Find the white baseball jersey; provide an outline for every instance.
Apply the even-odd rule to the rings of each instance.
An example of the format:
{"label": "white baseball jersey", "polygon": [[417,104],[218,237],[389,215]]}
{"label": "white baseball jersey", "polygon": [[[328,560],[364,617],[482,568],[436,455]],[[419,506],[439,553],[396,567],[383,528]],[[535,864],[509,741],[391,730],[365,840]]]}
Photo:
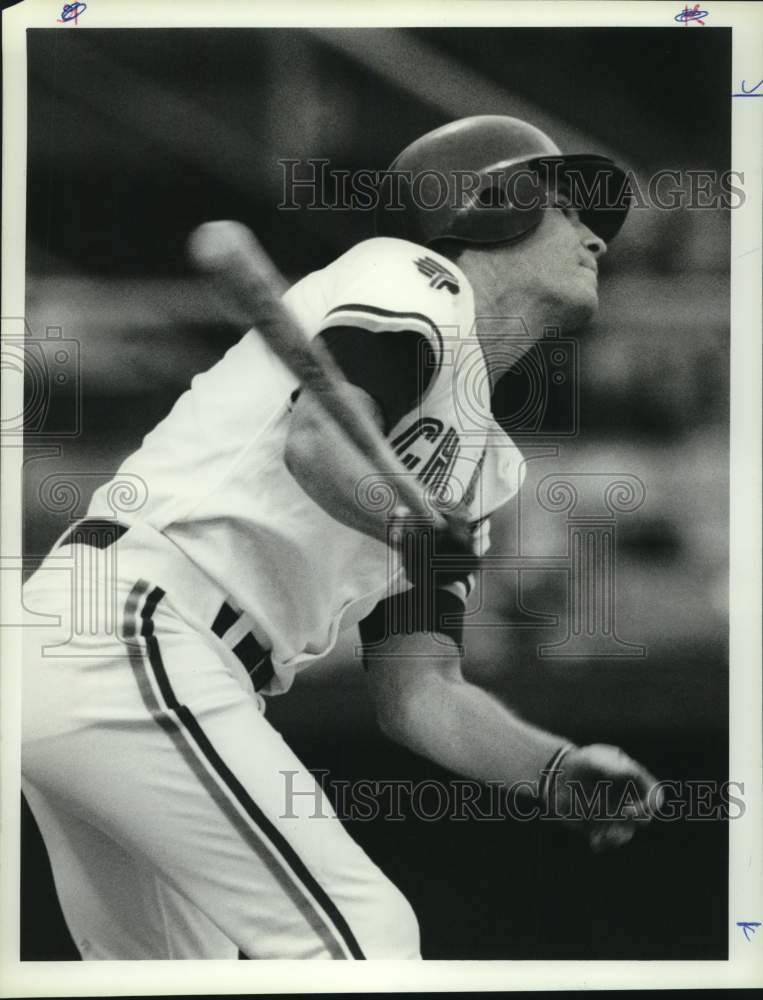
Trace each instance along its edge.
{"label": "white baseball jersey", "polygon": [[[366,617],[381,599],[409,587],[399,558],[388,546],[336,521],[304,492],[283,464],[296,380],[253,330],[249,332],[207,372],[197,375],[166,418],[145,437],[141,448],[126,459],[118,473],[142,477],[149,496],[142,510],[119,519],[130,525],[141,520],[166,536],[242,609],[271,647],[275,675],[266,691],[274,694],[289,688],[295,672],[334,647],[339,630]],[[403,463],[445,505],[465,500],[479,529],[479,551],[488,549],[489,514],[518,491],[523,473],[522,455],[492,418],[485,358],[475,334],[474,294],[465,276],[454,264],[430,250],[398,239],[378,238],[360,243],[328,266],[307,276],[286,292],[285,301],[311,338],[334,328],[355,328],[376,339],[406,331],[428,350],[419,352],[427,386],[417,403],[388,429],[388,437]],[[111,516],[107,484],[95,493],[88,514],[95,517]]]}

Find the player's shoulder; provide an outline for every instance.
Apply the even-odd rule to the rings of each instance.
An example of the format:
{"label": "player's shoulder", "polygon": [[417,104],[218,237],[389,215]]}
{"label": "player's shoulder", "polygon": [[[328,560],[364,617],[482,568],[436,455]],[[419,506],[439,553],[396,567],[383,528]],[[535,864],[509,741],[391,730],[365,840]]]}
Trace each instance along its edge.
{"label": "player's shoulder", "polygon": [[473,314],[473,293],[467,278],[455,264],[429,248],[397,238],[376,237],[358,243],[326,268],[327,276],[336,290],[334,297],[355,294],[360,300],[359,304],[375,305],[379,308],[406,310],[422,313],[437,321],[447,321]]}
{"label": "player's shoulder", "polygon": [[388,274],[416,287],[445,292],[454,297],[471,291],[468,280],[457,265],[432,249],[406,240],[388,237],[374,237],[358,243],[334,261],[335,268],[341,272],[353,271],[357,268],[368,270],[382,276]]}

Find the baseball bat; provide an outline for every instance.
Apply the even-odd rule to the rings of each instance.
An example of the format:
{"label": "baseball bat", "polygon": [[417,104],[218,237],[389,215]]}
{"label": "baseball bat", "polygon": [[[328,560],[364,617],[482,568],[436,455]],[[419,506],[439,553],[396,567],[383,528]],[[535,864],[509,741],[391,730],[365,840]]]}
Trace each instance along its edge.
{"label": "baseball bat", "polygon": [[407,510],[398,510],[398,516],[421,518],[441,530],[447,528],[449,522],[425,500],[423,490],[411,477],[369,414],[358,406],[341,371],[328,350],[319,340],[310,338],[280,298],[288,285],[252,232],[243,224],[233,221],[215,221],[201,224],[191,235],[188,242],[189,256],[198,269],[211,276],[227,296],[233,299],[242,311],[242,319],[257,330],[273,352],[314,395],[325,411],[380,474],[392,481],[400,502]]}

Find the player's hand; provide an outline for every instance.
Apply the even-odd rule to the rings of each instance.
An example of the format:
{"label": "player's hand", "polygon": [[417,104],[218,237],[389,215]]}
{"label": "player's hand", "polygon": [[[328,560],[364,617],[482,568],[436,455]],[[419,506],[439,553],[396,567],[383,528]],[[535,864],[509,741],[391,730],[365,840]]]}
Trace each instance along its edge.
{"label": "player's hand", "polygon": [[557,771],[550,777],[547,792],[548,807],[556,815],[562,818],[566,826],[587,840],[592,851],[599,852],[622,846],[630,841],[638,829],[646,825],[660,806],[662,795],[655,777],[618,747],[600,744],[571,748],[563,757]]}
{"label": "player's hand", "polygon": [[461,515],[448,515],[443,517],[444,526],[438,527],[412,519],[404,512],[394,516],[390,535],[392,544],[400,552],[409,582],[413,585],[443,585],[464,577],[478,567],[479,559],[474,550],[474,537],[472,528],[467,518]]}

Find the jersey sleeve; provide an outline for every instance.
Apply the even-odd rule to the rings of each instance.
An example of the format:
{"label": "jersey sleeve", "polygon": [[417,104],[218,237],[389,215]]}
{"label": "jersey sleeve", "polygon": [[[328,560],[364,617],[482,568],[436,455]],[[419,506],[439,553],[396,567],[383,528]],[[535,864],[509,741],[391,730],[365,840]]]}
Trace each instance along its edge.
{"label": "jersey sleeve", "polygon": [[383,644],[391,635],[410,635],[416,633],[434,634],[446,636],[455,643],[459,655],[463,655],[463,617],[467,597],[475,579],[471,575],[463,580],[430,590],[420,587],[414,587],[381,600],[369,615],[358,624],[363,648],[363,662],[366,669],[375,655],[380,655]]}
{"label": "jersey sleeve", "polygon": [[405,414],[413,410],[425,394],[437,369],[437,361],[428,341],[412,329],[388,331],[382,337],[363,327],[339,326],[331,325],[319,334],[349,382],[365,390],[377,403],[383,416],[385,435],[389,432]]}
{"label": "jersey sleeve", "polygon": [[421,247],[400,240],[376,239],[362,243],[340,261],[328,284],[325,311],[317,331],[350,381],[374,396],[382,411],[387,432],[425,396],[443,363],[443,328],[456,326],[466,280],[449,263]]}

